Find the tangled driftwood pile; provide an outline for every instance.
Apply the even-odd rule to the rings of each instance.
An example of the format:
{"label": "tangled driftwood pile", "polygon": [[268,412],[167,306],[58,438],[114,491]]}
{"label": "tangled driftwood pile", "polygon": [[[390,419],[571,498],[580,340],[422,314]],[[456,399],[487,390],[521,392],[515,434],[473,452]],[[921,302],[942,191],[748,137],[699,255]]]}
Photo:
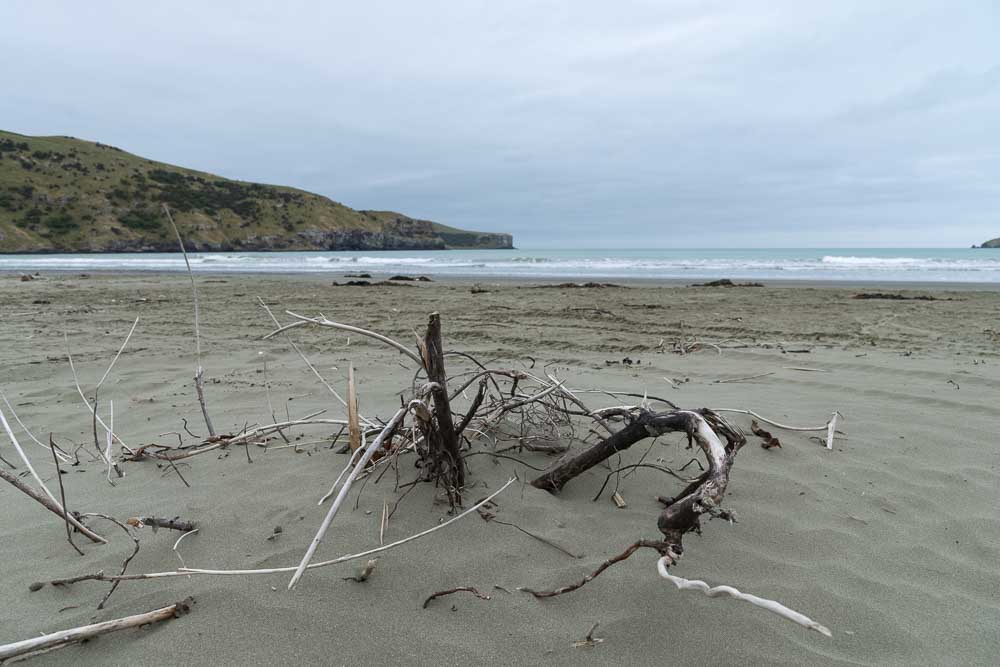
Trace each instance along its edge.
{"label": "tangled driftwood pile", "polygon": [[[77,533],[97,544],[109,543],[91,524],[99,519],[115,523],[134,543],[118,574],[94,572],[31,585],[34,591],[47,584],[63,586],[92,580],[112,584],[98,605],[104,606],[119,583],[172,577],[289,574],[288,588],[298,585],[308,570],[369,558],[359,582],[370,575],[376,564],[372,556],[428,535],[478,511],[488,520],[491,502],[515,481],[511,480],[485,498],[466,507],[466,478],[478,455],[513,459],[521,450],[551,454],[554,463],[529,482],[535,487],[555,494],[575,478],[639,442],[673,432],[685,433],[689,446],[701,452],[706,464],[694,477],[644,460],[609,472],[600,492],[627,468],[652,467],[683,482],[683,488],[673,496],[660,498],[663,508],[655,524],[655,536],[636,541],[577,582],[546,591],[521,589],[539,598],[557,596],[579,589],[611,566],[646,548],[658,553],[657,574],[682,589],[698,589],[711,596],[726,595],[760,606],[810,629],[829,635],[827,628],[777,602],[745,594],[733,588],[679,578],[667,570],[682,557],[684,535],[701,529],[705,519],[735,520],[733,512],[723,506],[731,469],[747,439],[740,427],[723,417],[728,413],[754,416],[754,431],[772,448],[778,440],[758,426],[757,420],[782,429],[824,432],[827,448],[832,446],[838,414],[819,427],[789,427],[745,409],[682,409],[666,399],[634,393],[601,391],[619,404],[595,409],[586,403],[595,392],[575,391],[553,375],[534,372],[533,368],[492,368],[467,354],[444,348],[441,317],[430,314],[424,335],[411,347],[378,332],[316,316],[286,312],[290,321],[283,324],[260,302],[277,327],[263,338],[282,337],[345,410],[345,419],[328,419],[313,415],[297,420],[276,421],[228,435],[216,432],[211,419],[198,343],[194,385],[209,435],[195,444],[160,442],[133,448],[98,415],[99,390],[121,353],[121,348],[90,397],[77,385],[78,393],[92,415],[95,453],[106,467],[111,485],[127,466],[155,460],[169,466],[217,449],[244,447],[249,460],[251,447],[264,446],[306,427],[340,428],[329,440],[336,445],[344,435],[350,460],[319,503],[334,498],[324,519],[298,563],[276,568],[219,570],[185,566],[164,572],[130,573],[126,571],[140,544],[139,531],[146,526],[182,533],[175,545],[200,527],[183,518],[133,517],[123,520],[97,513],[67,511],[64,493],[58,499],[41,480],[1,409],[0,423],[38,489],[0,467],[0,476],[64,521],[70,544]],[[314,555],[357,479],[379,479],[389,470],[399,470],[400,457],[413,457],[420,475],[400,495],[422,482],[437,487],[451,509],[451,518],[415,535],[362,552],[316,562]],[[385,422],[359,413],[352,368],[345,398],[325,380],[291,337],[291,331],[304,328],[332,329],[372,338],[398,351],[415,370],[397,412]],[[135,624],[172,618],[190,609],[190,600],[141,615],[66,631],[0,647],[0,661],[52,648]],[[57,467],[73,457],[53,444],[35,443],[50,450]],[[438,597],[464,591],[489,599],[471,586],[432,593],[423,606]],[[199,340],[197,286],[191,277],[195,302],[196,336]],[[15,422],[20,423],[9,403],[3,400]],[[446,361],[461,371],[449,375]],[[383,530],[389,513],[387,505],[382,520]]]}

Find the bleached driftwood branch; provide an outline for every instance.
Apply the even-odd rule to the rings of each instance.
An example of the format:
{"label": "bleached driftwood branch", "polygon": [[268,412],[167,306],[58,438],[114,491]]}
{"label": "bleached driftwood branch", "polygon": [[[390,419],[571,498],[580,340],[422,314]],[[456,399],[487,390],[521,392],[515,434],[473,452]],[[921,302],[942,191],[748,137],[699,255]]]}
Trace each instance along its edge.
{"label": "bleached driftwood branch", "polygon": [[265,339],[272,337],[291,328],[311,323],[323,327],[327,327],[352,332],[378,340],[396,349],[407,356],[419,365],[423,365],[421,358],[410,348],[384,335],[365,329],[332,321],[323,316],[312,318],[297,314],[291,311],[285,311],[288,315],[300,321],[284,326],[268,334]]}
{"label": "bleached driftwood branch", "polygon": [[670,560],[666,557],[661,557],[657,563],[657,570],[660,576],[673,584],[680,590],[698,590],[710,597],[728,596],[767,610],[808,629],[814,630],[827,637],[832,637],[832,633],[828,628],[806,616],[775,601],[749,594],[743,593],[737,589],[727,585],[722,585],[711,587],[705,582],[700,580],[690,580],[670,574],[667,568]]}
{"label": "bleached driftwood branch", "polygon": [[178,617],[188,612],[194,600],[190,597],[183,601],[145,613],[108,621],[65,630],[34,638],[0,646],[0,664],[10,659],[49,651],[115,631],[146,625]]}
{"label": "bleached driftwood branch", "polygon": [[[298,566],[273,568],[232,570],[181,567],[175,570],[159,572],[117,576],[113,575],[105,575],[101,572],[48,582],[61,585],[86,581],[132,581],[158,579],[195,575],[218,576],[248,576],[290,573],[298,571]],[[449,519],[430,528],[394,542],[361,552],[342,556],[332,559],[308,564],[305,569],[310,570],[339,564],[363,558],[392,549],[412,541],[419,539],[444,528],[470,515],[491,502],[515,482],[518,478],[511,478],[498,489],[469,508]]]}
{"label": "bleached driftwood branch", "polygon": [[364,453],[351,471],[330,508],[325,518],[288,585],[288,589],[292,589],[301,578],[305,570],[347,495],[353,483],[377,449],[381,447],[386,437],[390,435],[411,407],[407,406],[399,409],[382,431],[364,451]]}
{"label": "bleached driftwood branch", "polygon": [[827,423],[822,426],[812,427],[802,427],[787,425],[762,416],[754,411],[746,409],[724,408],[714,408],[714,412],[723,412],[744,414],[752,416],[764,422],[781,429],[791,431],[809,432],[814,431],[824,431],[827,433],[826,444],[827,449],[832,449],[836,428],[838,421],[843,416],[837,411],[833,412],[830,419]]}

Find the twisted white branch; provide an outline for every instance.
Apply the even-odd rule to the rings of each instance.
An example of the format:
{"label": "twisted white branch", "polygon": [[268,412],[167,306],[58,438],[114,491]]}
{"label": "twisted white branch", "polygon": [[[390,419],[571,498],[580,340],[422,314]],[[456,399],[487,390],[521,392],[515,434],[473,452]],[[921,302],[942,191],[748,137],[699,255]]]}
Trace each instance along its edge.
{"label": "twisted white branch", "polygon": [[774,613],[801,626],[818,632],[827,637],[833,637],[829,629],[808,617],[773,600],[762,598],[749,594],[743,593],[737,589],[727,585],[723,585],[711,587],[705,582],[700,580],[690,580],[672,575],[667,571],[667,565],[670,561],[669,557],[662,557],[657,563],[657,569],[660,576],[673,584],[680,590],[698,590],[710,597],[716,597],[726,595],[738,600],[741,600]]}

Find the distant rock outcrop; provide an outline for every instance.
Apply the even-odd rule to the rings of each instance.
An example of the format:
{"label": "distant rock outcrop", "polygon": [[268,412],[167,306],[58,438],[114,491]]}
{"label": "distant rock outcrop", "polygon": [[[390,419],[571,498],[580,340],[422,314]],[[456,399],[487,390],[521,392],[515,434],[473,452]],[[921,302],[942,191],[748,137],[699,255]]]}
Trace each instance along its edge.
{"label": "distant rock outcrop", "polygon": [[106,145],[65,137],[31,137],[0,131],[0,252],[143,252],[174,251],[178,248],[160,207],[163,202],[170,207],[190,249],[202,251],[340,250],[440,250],[452,248],[513,248],[511,235],[461,230],[389,211],[358,211],[319,195],[292,188],[237,181],[145,159]]}
{"label": "distant rock outcrop", "polygon": [[1000,248],[1000,237],[989,240],[983,243],[978,247],[982,248]]}

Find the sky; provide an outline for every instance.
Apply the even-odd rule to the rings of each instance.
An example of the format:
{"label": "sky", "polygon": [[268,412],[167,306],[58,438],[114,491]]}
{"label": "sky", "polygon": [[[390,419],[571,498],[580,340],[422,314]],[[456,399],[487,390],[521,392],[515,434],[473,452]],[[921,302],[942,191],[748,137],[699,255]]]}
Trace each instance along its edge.
{"label": "sky", "polygon": [[245,180],[296,186],[361,209],[387,209],[464,228],[513,233],[518,247],[617,248],[689,247],[961,247],[1000,235],[1000,4],[994,0],[931,1],[663,0],[646,2],[422,0],[418,2],[104,2],[0,1],[0,128],[31,135],[68,135],[110,144],[149,158]]}

